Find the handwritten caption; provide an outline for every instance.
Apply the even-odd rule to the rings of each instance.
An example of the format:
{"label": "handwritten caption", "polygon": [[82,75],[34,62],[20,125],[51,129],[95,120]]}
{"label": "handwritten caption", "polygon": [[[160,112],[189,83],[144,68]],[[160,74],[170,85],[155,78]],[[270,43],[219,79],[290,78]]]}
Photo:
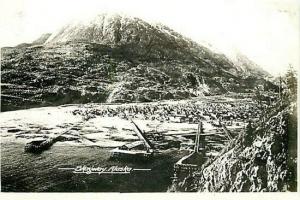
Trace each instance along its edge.
{"label": "handwritten caption", "polygon": [[152,169],[146,169],[127,167],[129,166],[117,166],[103,167],[95,166],[97,167],[92,166],[92,167],[84,165],[83,166],[79,166],[67,168],[68,167],[62,168],[57,168],[60,170],[72,170],[72,173],[79,174],[128,174],[134,171],[149,171]]}

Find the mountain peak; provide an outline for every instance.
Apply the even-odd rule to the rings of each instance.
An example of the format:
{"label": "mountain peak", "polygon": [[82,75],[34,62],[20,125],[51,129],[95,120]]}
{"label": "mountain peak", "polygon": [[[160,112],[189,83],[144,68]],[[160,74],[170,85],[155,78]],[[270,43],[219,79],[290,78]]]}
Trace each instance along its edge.
{"label": "mountain peak", "polygon": [[137,18],[132,17],[122,14],[113,13],[113,14],[108,13],[104,13],[96,16],[95,17],[82,20],[73,21],[73,22],[63,27],[57,32],[52,35],[46,42],[46,44],[56,44],[70,42],[87,42],[104,44],[109,45],[115,45],[121,42],[127,41],[134,38],[136,31],[143,28],[145,26],[149,26],[151,25]]}
{"label": "mountain peak", "polygon": [[62,45],[68,43],[90,43],[104,45],[110,48],[119,48],[120,51],[127,54],[127,56],[133,57],[137,57],[150,60],[153,59],[174,59],[193,60],[206,51],[203,47],[177,33],[173,30],[165,26],[158,24],[151,24],[138,18],[116,13],[112,14],[104,13],[88,19],[73,22],[63,27],[57,32],[51,35],[51,37],[44,43],[48,46],[57,45]]}

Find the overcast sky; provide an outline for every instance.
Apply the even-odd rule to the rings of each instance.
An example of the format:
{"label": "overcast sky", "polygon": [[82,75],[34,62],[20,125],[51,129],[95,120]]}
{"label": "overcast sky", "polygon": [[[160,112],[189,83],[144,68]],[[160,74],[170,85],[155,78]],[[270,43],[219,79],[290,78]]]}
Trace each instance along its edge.
{"label": "overcast sky", "polygon": [[299,15],[300,5],[298,0],[0,0],[0,46],[12,46],[24,42],[30,42],[36,39],[43,33],[52,32],[75,18],[82,18],[89,17],[97,13],[108,12],[120,12],[130,15],[139,17],[149,22],[160,22],[170,27],[180,33],[200,43],[206,42],[210,44],[215,48],[228,55],[232,55],[236,51],[240,51],[273,75],[277,75],[284,72],[287,66],[291,63],[295,68],[299,68],[299,33],[300,26],[299,21]]}

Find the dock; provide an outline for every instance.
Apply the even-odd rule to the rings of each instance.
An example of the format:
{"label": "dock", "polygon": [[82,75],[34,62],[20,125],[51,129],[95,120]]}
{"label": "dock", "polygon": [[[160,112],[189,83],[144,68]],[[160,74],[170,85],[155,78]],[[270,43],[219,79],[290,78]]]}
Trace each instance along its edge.
{"label": "dock", "polygon": [[123,145],[112,150],[111,151],[111,158],[123,159],[138,160],[147,160],[152,158],[154,153],[154,146],[149,140],[146,136],[144,132],[139,128],[137,124],[132,121],[131,122],[133,125],[135,131],[140,140],[130,143]]}
{"label": "dock", "polygon": [[173,181],[179,179],[186,177],[190,175],[194,172],[201,168],[201,167],[204,163],[206,161],[205,154],[205,136],[203,133],[203,124],[201,121],[198,126],[198,130],[196,134],[195,143],[194,148],[192,153],[182,158],[177,162],[174,165],[174,174]]}

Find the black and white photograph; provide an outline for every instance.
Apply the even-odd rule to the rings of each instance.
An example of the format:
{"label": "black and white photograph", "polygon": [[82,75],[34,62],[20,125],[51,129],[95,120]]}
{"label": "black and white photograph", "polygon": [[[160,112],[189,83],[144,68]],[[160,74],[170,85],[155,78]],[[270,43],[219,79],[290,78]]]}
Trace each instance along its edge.
{"label": "black and white photograph", "polygon": [[262,195],[273,192],[298,194],[298,104],[297,100],[300,46],[300,24],[299,20],[300,4],[298,0],[102,0],[0,0],[1,94],[0,131],[1,145],[1,193],[166,193],[170,194],[179,193],[258,193]]}

